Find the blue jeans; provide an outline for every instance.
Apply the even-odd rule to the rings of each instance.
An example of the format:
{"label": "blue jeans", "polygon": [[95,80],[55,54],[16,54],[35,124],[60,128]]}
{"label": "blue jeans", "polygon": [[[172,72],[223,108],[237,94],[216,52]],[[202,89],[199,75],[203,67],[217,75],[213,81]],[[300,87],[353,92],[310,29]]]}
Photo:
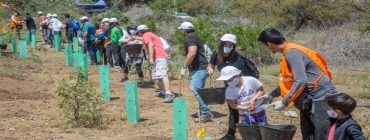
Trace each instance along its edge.
{"label": "blue jeans", "polygon": [[36,35],[36,29],[29,29],[29,40],[32,41],[32,35]]}
{"label": "blue jeans", "polygon": [[87,51],[88,52],[92,63],[97,63],[96,53],[96,49],[93,43],[93,40],[89,41],[86,41],[85,44],[84,48],[83,46],[84,51],[85,55]]}
{"label": "blue jeans", "polygon": [[205,85],[206,79],[208,76],[209,75],[207,71],[205,70],[197,70],[190,72],[190,81],[191,90],[193,94],[196,98],[198,101],[201,114],[207,113],[210,112],[208,105],[205,104],[197,92],[197,90],[202,89],[203,89]]}

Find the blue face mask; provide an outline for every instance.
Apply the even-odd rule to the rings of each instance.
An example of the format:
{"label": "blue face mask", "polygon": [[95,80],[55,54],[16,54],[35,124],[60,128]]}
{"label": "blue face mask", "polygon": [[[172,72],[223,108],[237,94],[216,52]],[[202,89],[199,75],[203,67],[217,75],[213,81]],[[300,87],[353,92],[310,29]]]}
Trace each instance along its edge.
{"label": "blue face mask", "polygon": [[224,53],[230,53],[233,49],[234,48],[230,48],[226,46],[224,46]]}

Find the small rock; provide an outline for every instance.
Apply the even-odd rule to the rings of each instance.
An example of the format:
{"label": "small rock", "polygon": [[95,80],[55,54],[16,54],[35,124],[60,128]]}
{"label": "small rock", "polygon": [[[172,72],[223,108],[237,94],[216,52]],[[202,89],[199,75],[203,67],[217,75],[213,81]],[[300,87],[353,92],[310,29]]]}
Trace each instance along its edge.
{"label": "small rock", "polygon": [[15,131],[15,128],[12,127],[8,130],[12,131]]}
{"label": "small rock", "polygon": [[285,111],[284,114],[284,116],[288,117],[297,118],[298,116],[298,114],[294,111]]}

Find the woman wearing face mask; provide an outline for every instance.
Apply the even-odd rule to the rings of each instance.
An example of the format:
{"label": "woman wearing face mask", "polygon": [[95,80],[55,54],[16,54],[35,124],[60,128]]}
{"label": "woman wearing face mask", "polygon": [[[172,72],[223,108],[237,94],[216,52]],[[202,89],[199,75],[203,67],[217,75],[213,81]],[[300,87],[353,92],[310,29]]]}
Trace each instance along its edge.
{"label": "woman wearing face mask", "polygon": [[[141,67],[143,60],[143,58],[144,54],[142,50],[141,52],[138,56],[136,55],[129,54],[131,55],[129,55],[126,53],[127,58],[123,58],[126,63],[126,67],[125,65],[124,68],[123,76],[119,82],[124,82],[122,81],[128,80],[128,75],[129,67],[130,69],[132,63],[135,62],[136,70],[138,75],[140,79],[140,84],[139,82],[138,87],[145,87],[144,78],[143,72]],[[126,30],[127,33],[124,33],[124,35],[120,40],[120,41],[124,46],[122,47],[127,47],[127,45],[134,44],[143,44],[142,38],[138,36],[137,25],[131,25],[127,27]]]}
{"label": "woman wearing face mask", "polygon": [[[218,49],[212,54],[207,70],[210,75],[212,75],[215,67],[216,66],[219,71],[223,68],[227,66],[233,66],[240,70],[241,70],[242,77],[243,76],[250,76],[254,77],[258,79],[259,77],[259,73],[255,64],[243,56],[236,52],[236,36],[232,34],[227,34],[223,35],[218,44]],[[235,135],[236,125],[239,121],[239,115],[238,110],[233,109],[230,105],[228,105],[229,111],[229,126],[228,133],[222,138],[220,139],[225,139],[226,140],[231,139],[231,140],[235,139]],[[225,87],[229,86],[225,82]],[[193,115],[194,118],[197,115]]]}

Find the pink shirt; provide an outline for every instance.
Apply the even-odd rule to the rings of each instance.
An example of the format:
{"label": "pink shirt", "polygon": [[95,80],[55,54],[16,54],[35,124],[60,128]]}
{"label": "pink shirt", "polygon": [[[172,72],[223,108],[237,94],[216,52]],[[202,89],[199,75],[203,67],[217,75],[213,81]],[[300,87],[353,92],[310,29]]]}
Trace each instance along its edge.
{"label": "pink shirt", "polygon": [[336,123],[334,123],[331,127],[329,132],[328,139],[329,140],[334,140],[334,132],[336,127]]}
{"label": "pink shirt", "polygon": [[148,54],[149,52],[148,45],[151,41],[154,46],[154,60],[158,59],[156,58],[162,58],[170,56],[164,51],[162,43],[159,37],[151,32],[147,32],[142,36],[146,49],[148,50]]}
{"label": "pink shirt", "polygon": [[40,21],[42,21],[46,20],[45,16],[40,16]]}

